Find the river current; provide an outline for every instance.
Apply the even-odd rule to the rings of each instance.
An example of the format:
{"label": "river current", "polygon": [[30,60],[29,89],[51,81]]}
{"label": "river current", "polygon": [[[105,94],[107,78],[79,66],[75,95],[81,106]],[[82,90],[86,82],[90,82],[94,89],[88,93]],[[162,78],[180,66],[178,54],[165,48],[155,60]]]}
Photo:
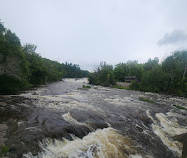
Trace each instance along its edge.
{"label": "river current", "polygon": [[[183,146],[182,142],[175,139],[175,136],[187,133],[187,129],[186,110],[180,109],[175,105],[187,108],[187,99],[158,94],[138,92],[139,91],[122,90],[91,85],[91,88],[82,88],[83,85],[87,85],[87,79],[64,79],[64,81],[54,83],[17,95],[25,99],[18,105],[25,107],[32,106],[25,120],[17,119],[17,132],[14,133],[15,137],[10,136],[9,140],[19,137],[18,142],[27,148],[22,155],[26,158],[164,158],[181,157]],[[154,103],[145,102],[138,99],[141,97],[151,99]],[[20,136],[18,131],[21,131]],[[38,148],[36,151],[34,148]]]}

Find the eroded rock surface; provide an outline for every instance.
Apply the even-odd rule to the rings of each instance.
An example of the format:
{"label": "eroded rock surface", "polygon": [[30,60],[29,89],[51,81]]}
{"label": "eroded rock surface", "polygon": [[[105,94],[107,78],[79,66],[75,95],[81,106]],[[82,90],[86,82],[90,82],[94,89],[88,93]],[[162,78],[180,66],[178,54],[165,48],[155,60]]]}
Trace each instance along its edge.
{"label": "eroded rock surface", "polygon": [[[0,124],[5,123],[9,127],[6,131],[6,144],[10,149],[8,157],[25,157],[29,158],[38,157],[56,157],[54,158],[67,157],[71,158],[78,157],[88,158],[95,157],[127,157],[131,158],[138,157],[148,158],[152,157],[157,158],[170,158],[181,157],[184,141],[175,136],[187,133],[187,128],[186,111],[172,105],[176,105],[186,107],[187,99],[157,94],[139,92],[92,86],[86,90],[81,90],[82,85],[87,85],[86,80],[67,79],[62,82],[53,83],[43,87],[17,95],[11,96],[0,96],[0,111]],[[144,102],[139,100],[140,97],[152,99],[155,103]]]}

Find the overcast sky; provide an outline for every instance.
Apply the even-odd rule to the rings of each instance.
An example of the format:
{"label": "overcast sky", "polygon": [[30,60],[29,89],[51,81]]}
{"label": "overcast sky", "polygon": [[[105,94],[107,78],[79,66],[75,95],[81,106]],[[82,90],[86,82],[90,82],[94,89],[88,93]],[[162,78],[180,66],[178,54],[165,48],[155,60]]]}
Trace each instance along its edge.
{"label": "overcast sky", "polygon": [[29,43],[37,45],[37,52],[44,57],[61,62],[71,62],[80,65],[81,68],[91,70],[95,69],[100,61],[105,61],[109,64],[113,64],[114,65],[120,62],[125,62],[129,60],[137,60],[141,63],[146,61],[150,58],[158,57],[162,61],[171,51],[187,49],[187,0],[0,0],[0,18],[6,27],[10,29],[17,34],[23,44]]}

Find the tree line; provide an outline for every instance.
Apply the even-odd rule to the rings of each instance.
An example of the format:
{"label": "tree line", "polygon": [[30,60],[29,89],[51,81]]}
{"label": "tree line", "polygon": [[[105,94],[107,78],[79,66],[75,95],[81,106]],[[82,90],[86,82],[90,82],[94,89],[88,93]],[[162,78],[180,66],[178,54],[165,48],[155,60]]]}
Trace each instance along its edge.
{"label": "tree line", "polygon": [[130,89],[144,91],[155,92],[160,93],[158,92],[169,94],[187,97],[187,51],[177,51],[168,56],[160,65],[159,63],[159,59],[155,57],[154,59],[149,59],[146,63],[142,64],[140,64],[136,61],[129,61],[126,63],[121,63],[117,64],[113,69],[113,65],[108,65],[104,62],[101,63],[97,70],[89,75],[89,83],[92,84],[106,86],[110,86],[115,85],[117,81],[122,82],[124,82],[124,77],[127,76],[134,76],[138,77],[136,81],[132,81],[129,87]]}
{"label": "tree line", "polygon": [[36,53],[36,46],[31,44],[27,44],[22,46],[20,41],[16,34],[12,32],[4,27],[3,23],[0,22],[0,93],[13,93],[27,88],[33,86],[47,83],[61,80],[66,77],[72,78],[76,78],[87,77],[89,73],[88,71],[81,70],[79,66],[71,63],[61,63],[47,59],[42,57]]}

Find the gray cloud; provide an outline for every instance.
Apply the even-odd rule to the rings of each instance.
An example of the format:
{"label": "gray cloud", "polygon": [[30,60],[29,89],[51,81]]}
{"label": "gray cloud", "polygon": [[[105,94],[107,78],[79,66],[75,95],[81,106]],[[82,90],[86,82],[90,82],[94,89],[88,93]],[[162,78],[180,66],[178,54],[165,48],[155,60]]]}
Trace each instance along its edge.
{"label": "gray cloud", "polygon": [[[176,44],[165,45],[165,47],[160,47],[164,42],[164,40],[160,40],[160,44],[154,44],[169,30],[173,30],[177,28],[183,31],[187,26],[187,22],[186,18],[187,12],[187,0],[132,0],[134,1],[126,0],[50,0],[16,0],[0,0],[0,18],[6,27],[10,29],[17,34],[20,39],[22,44],[29,43],[37,45],[37,53],[44,57],[61,62],[69,62],[79,64],[81,68],[86,69],[93,70],[100,61],[105,61],[109,64],[116,64],[120,62],[125,62],[129,60],[137,60],[140,62],[144,62],[149,58],[153,58],[157,56],[161,58],[166,55],[164,54],[180,48],[187,48],[187,42],[180,42]],[[165,38],[167,39],[172,35],[168,34]],[[184,34],[179,32],[175,34]]]}
{"label": "gray cloud", "polygon": [[187,32],[184,30],[174,30],[173,32],[169,33],[168,33],[160,40],[159,40],[157,44],[159,45],[174,44],[178,44],[176,43],[187,41]]}

